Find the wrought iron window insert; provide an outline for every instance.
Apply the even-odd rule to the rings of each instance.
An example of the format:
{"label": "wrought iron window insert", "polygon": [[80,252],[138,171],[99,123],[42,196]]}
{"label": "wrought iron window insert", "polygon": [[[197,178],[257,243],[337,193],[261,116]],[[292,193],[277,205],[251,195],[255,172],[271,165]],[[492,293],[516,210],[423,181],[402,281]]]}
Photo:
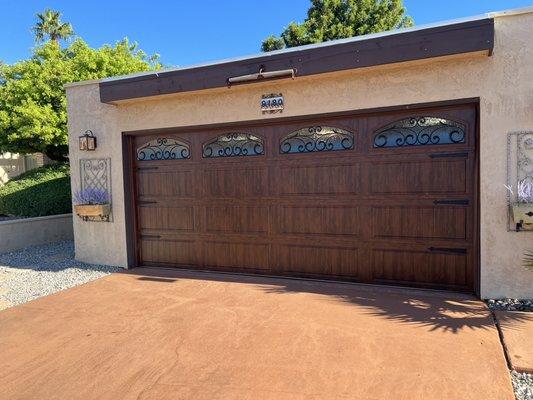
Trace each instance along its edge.
{"label": "wrought iron window insert", "polygon": [[137,160],[142,161],[167,160],[171,160],[186,159],[190,158],[190,146],[186,143],[176,139],[170,138],[157,138],[150,141],[141,146],[137,150]]}
{"label": "wrought iron window insert", "polygon": [[329,126],[310,126],[290,133],[280,140],[280,154],[299,153],[350,150],[354,148],[354,134],[346,130]]}
{"label": "wrought iron window insert", "polygon": [[453,144],[465,143],[466,133],[465,126],[459,123],[446,119],[428,116],[408,118],[396,121],[378,130],[374,137],[373,148],[379,148],[432,145]]}
{"label": "wrought iron window insert", "polygon": [[230,133],[219,136],[203,145],[203,152],[202,154],[204,158],[227,157],[250,156],[264,155],[264,143],[262,138],[251,134],[243,133]]}

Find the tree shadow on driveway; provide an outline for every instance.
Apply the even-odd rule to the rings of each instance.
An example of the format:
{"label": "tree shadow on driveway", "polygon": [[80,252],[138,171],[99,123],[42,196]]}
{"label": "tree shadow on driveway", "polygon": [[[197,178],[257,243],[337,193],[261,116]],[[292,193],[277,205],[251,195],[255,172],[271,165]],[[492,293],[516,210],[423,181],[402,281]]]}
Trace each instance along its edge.
{"label": "tree shadow on driveway", "polygon": [[[495,327],[493,314],[482,301],[469,294],[450,292],[371,285],[311,280],[256,276],[196,271],[149,268],[134,269],[127,273],[139,275],[139,280],[159,281],[166,284],[185,279],[189,279],[236,283],[256,286],[259,290],[275,295],[287,295],[305,293],[326,297],[327,301],[342,302],[355,306],[361,311],[377,318],[386,319],[405,324],[415,325],[433,331],[445,331],[455,333],[465,330],[487,329]],[[525,316],[515,313],[507,313],[506,318],[516,321],[523,321]]]}

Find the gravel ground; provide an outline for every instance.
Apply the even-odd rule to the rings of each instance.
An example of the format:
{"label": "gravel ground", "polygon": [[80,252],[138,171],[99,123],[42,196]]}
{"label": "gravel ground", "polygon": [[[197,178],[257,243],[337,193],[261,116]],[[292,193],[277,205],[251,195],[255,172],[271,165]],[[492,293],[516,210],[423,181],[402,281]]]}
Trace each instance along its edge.
{"label": "gravel ground", "polygon": [[506,298],[502,299],[493,299],[485,300],[489,308],[494,311],[520,311],[533,312],[533,299],[511,299]]}
{"label": "gravel ground", "polygon": [[74,248],[72,240],[45,245],[34,246],[13,252],[0,254],[0,310],[7,308],[81,284],[104,276],[119,270],[119,268],[81,263],[74,260]]}
{"label": "gravel ground", "polygon": [[[492,299],[486,300],[487,306],[494,311],[518,311],[533,312],[533,299],[513,299],[505,298],[503,299]],[[533,400],[533,374],[521,373],[515,371],[511,371],[511,378],[515,394],[516,400]]]}
{"label": "gravel ground", "polygon": [[511,371],[511,376],[516,398],[518,400],[533,400],[533,374],[521,373],[515,371]]}

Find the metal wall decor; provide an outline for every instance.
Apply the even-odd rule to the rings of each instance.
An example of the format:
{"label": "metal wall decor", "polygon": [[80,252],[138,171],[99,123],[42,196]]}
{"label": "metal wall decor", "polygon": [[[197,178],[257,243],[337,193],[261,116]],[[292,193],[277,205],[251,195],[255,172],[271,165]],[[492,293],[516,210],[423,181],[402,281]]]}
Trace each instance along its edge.
{"label": "metal wall decor", "polygon": [[190,146],[186,143],[176,139],[170,138],[157,138],[146,143],[137,149],[137,160],[140,161],[169,160],[186,159],[190,158]]}
{"label": "metal wall decor", "polygon": [[[512,215],[512,205],[518,202],[517,189],[518,182],[523,181],[533,181],[533,131],[509,132],[507,139],[507,192],[508,214],[508,231],[518,231]],[[520,231],[533,231],[533,226],[529,225],[520,226]]]}
{"label": "metal wall decor", "polygon": [[80,159],[80,180],[81,190],[91,189],[96,190],[106,191],[108,194],[111,207],[111,211],[110,215],[103,218],[95,217],[90,217],[85,220],[100,222],[109,222],[113,220],[112,216],[111,177],[111,158],[102,158],[100,159]]}
{"label": "metal wall decor", "polygon": [[313,152],[332,151],[349,150],[354,148],[354,134],[343,129],[327,126],[310,126],[288,134],[280,142],[280,153],[284,154],[293,153],[302,153]]}
{"label": "metal wall decor", "polygon": [[225,157],[246,156],[255,156],[264,154],[264,144],[263,139],[257,136],[245,133],[231,133],[222,135],[208,142],[203,145],[203,158]]}
{"label": "metal wall decor", "polygon": [[397,121],[378,130],[375,135],[373,147],[378,148],[431,145],[452,144],[465,143],[465,125],[446,119],[428,116],[407,118]]}

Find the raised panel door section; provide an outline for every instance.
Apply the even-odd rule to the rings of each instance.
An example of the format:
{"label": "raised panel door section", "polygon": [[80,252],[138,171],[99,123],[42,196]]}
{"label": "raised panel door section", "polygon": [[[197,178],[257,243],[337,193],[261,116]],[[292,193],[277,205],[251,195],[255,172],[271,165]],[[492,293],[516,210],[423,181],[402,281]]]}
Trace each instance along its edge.
{"label": "raised panel door section", "polygon": [[341,205],[337,206],[331,205],[322,205],[318,206],[304,205],[280,205],[278,208],[277,227],[276,232],[283,234],[298,235],[309,235],[354,236],[358,236],[360,231],[359,208],[355,206]]}
{"label": "raised panel door section", "polygon": [[451,193],[458,194],[463,194],[467,192],[467,159],[448,158],[450,159],[433,159],[412,161],[406,160],[395,162],[375,162],[370,165],[370,190],[372,194],[418,194],[422,193],[431,194]]}
{"label": "raised panel door section", "polygon": [[181,265],[186,265],[186,266],[198,264],[199,260],[195,250],[196,247],[194,241],[169,240],[150,238],[144,238],[141,236],[140,244],[141,256],[143,262],[147,264],[158,264]]}
{"label": "raised panel door section", "polygon": [[266,167],[259,167],[247,164],[243,166],[236,165],[232,168],[218,168],[214,167],[202,170],[203,176],[202,180],[205,197],[209,198],[226,197],[238,198],[255,197],[262,197],[268,195],[268,171]]}
{"label": "raised panel door section", "polygon": [[357,194],[359,190],[359,174],[360,168],[358,163],[353,164],[333,165],[284,165],[279,167],[278,178],[278,189],[280,194],[295,195],[316,195],[339,194]]}
{"label": "raised panel door section", "polygon": [[220,206],[206,206],[205,211],[206,231],[210,233],[226,233],[247,234],[268,233],[269,211],[268,206],[246,206],[222,205]]}
{"label": "raised panel door section", "polygon": [[270,245],[266,243],[257,243],[217,241],[208,241],[204,243],[204,253],[205,265],[209,267],[219,267],[232,269],[237,268],[263,270],[268,270],[270,262]]}
{"label": "raised panel door section", "polygon": [[194,214],[193,207],[186,206],[182,207],[147,205],[146,206],[140,205],[139,208],[139,222],[142,229],[165,231],[194,231]]}
{"label": "raised panel door section", "polygon": [[467,240],[467,210],[465,207],[435,206],[374,206],[372,209],[372,218],[373,236],[382,238],[437,239]]}
{"label": "raised panel door section", "polygon": [[373,279],[378,282],[392,283],[412,285],[422,285],[466,288],[467,284],[467,254],[441,253],[422,250],[382,249],[373,249],[372,260],[373,265],[372,272]]}
{"label": "raised panel door section", "polygon": [[137,190],[139,196],[162,197],[193,197],[193,172],[189,170],[167,171],[149,170],[139,170],[137,173]]}
{"label": "raised panel door section", "polygon": [[346,276],[354,278],[358,276],[358,248],[335,246],[322,246],[317,244],[309,245],[295,245],[279,245],[279,268],[283,271],[291,273],[299,273],[313,275],[325,275]]}

